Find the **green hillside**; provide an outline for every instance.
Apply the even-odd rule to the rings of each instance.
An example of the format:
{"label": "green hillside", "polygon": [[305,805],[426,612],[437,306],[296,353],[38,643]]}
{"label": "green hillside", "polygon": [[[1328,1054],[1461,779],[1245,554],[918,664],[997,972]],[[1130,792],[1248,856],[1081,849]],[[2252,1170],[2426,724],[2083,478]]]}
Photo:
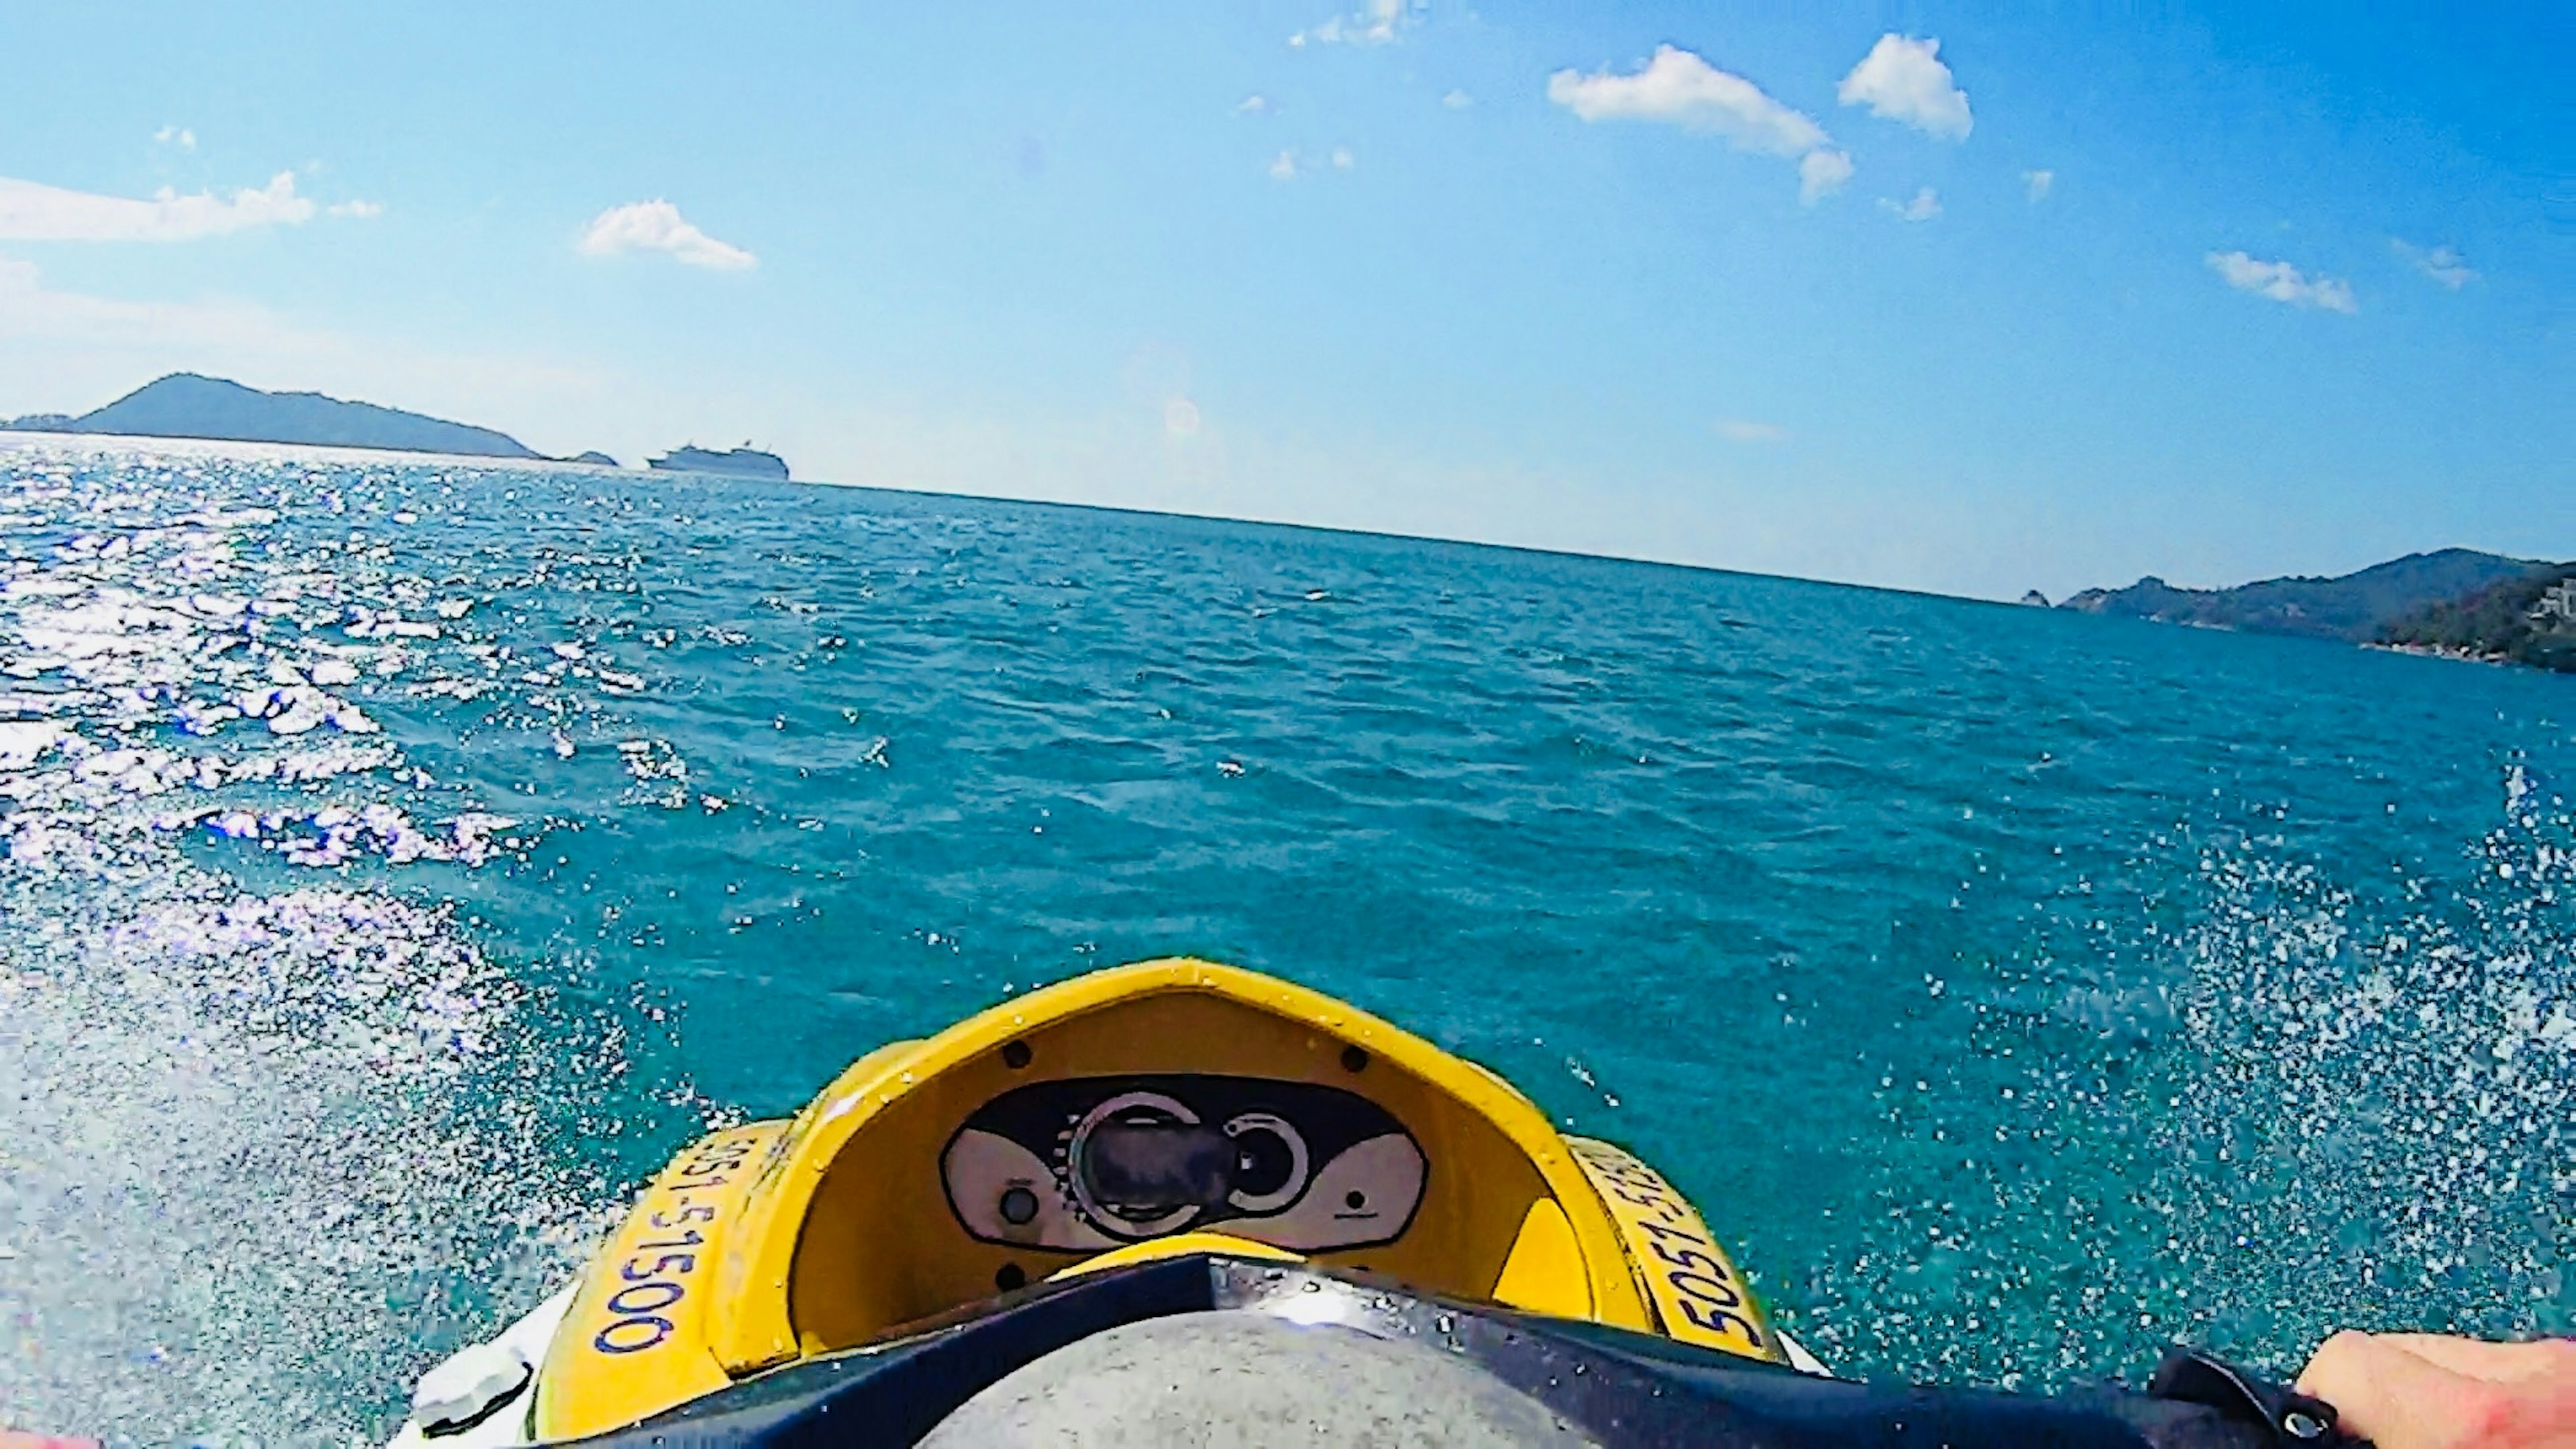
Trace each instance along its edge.
{"label": "green hillside", "polygon": [[2433,603],[2382,629],[2379,643],[2510,661],[2566,672],[2576,672],[2576,562],[2551,565],[2520,578],[2496,583],[2457,600]]}
{"label": "green hillside", "polygon": [[2241,631],[2339,639],[2359,643],[2378,639],[2383,631],[2438,604],[2461,600],[2496,586],[2523,582],[2554,566],[2459,548],[2407,556],[2339,577],[2285,577],[2224,589],[2179,589],[2151,576],[2120,590],[2085,590],[2057,606],[2079,611]]}
{"label": "green hillside", "polygon": [[165,377],[95,411],[60,425],[63,432],[331,445],[525,459],[540,456],[508,435],[489,429],[365,403],[344,401],[313,393],[269,393],[225,380],[184,373]]}

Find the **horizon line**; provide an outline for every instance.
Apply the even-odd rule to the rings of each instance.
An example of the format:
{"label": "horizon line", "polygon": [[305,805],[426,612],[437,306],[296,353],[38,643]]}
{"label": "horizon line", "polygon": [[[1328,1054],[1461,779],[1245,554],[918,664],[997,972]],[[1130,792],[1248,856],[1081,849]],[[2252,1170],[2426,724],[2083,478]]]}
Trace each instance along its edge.
{"label": "horizon line", "polygon": [[[940,488],[793,477],[783,480],[688,470],[658,470],[623,464],[605,465],[543,455],[523,459],[346,444],[276,442],[263,440],[15,430],[0,423],[0,440],[95,442],[316,450],[397,459],[432,459],[488,469],[528,468],[569,469],[643,477],[684,475],[756,484],[800,486],[1169,519],[1499,550],[1537,556],[1625,564],[2015,608],[2031,607],[2023,599],[1951,593],[1905,586],[1766,572],[1713,564],[1433,534],[1118,504],[1013,497]],[[2457,550],[2541,566],[2556,566],[2560,559],[2529,558],[2454,543],[2409,551],[2342,574],[2280,574],[2229,585],[2178,585],[2150,573],[2127,585],[2099,585],[2076,592],[2113,592],[2152,580],[2182,592],[2218,593],[2270,582],[2335,581],[2396,561]],[[2045,605],[2053,613],[2064,604],[2060,599]]]}

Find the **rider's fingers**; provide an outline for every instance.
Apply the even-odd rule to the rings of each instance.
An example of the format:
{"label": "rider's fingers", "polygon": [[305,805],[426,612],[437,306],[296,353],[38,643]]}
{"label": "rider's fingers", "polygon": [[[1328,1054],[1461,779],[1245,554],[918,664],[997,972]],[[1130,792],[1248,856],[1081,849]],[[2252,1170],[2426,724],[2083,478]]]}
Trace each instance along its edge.
{"label": "rider's fingers", "polygon": [[2491,1343],[2435,1334],[2401,1333],[2374,1335],[2374,1341],[2396,1347],[2454,1373],[2495,1382],[2509,1382],[2560,1375],[2576,1376],[2576,1339],[2548,1339],[2517,1343]]}
{"label": "rider's fingers", "polygon": [[2495,1420],[2508,1408],[2502,1402],[2503,1389],[2489,1381],[2462,1375],[2370,1335],[2348,1331],[2336,1334],[2320,1348],[2297,1380],[2299,1391],[2335,1405],[2344,1429],[2382,1444],[2417,1449],[2463,1449],[2492,1442]]}

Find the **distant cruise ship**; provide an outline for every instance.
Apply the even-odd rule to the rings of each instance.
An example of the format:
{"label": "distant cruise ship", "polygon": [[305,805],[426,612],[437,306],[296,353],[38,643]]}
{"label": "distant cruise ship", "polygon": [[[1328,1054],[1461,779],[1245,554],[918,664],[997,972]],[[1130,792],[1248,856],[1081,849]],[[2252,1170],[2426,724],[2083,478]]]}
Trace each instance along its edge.
{"label": "distant cruise ship", "polygon": [[676,449],[664,457],[648,459],[650,469],[738,475],[785,480],[790,476],[788,466],[778,455],[743,446],[722,453],[688,445]]}

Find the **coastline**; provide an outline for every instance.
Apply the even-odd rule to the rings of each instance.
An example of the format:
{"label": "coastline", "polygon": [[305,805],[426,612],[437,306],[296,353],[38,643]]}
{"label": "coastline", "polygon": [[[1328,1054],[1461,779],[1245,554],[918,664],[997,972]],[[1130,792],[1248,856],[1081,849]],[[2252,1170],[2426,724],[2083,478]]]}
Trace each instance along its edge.
{"label": "coastline", "polygon": [[390,460],[443,462],[485,467],[541,467],[636,473],[644,469],[541,455],[526,458],[335,443],[312,443],[131,434],[21,430],[0,427],[0,444],[58,444],[74,446],[175,448],[183,452],[210,449],[310,450],[326,454]]}
{"label": "coastline", "polygon": [[2359,646],[2364,649],[2459,662],[2508,667],[2532,668],[2541,673],[2550,673],[2554,671],[2521,664],[2502,651],[2478,651],[2451,646],[2395,642],[2363,641]]}

